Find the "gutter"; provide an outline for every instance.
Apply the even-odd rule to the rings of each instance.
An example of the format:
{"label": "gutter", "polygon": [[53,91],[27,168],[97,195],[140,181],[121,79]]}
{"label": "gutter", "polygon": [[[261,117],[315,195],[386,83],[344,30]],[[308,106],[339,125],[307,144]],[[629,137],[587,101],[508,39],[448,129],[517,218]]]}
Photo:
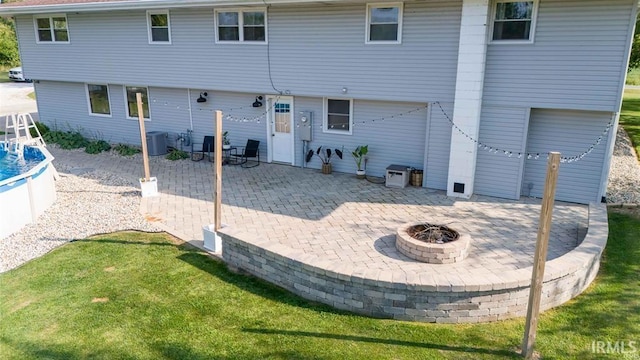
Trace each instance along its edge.
{"label": "gutter", "polygon": [[67,3],[46,5],[16,6],[14,5],[0,5],[0,16],[7,16],[31,14],[59,13],[74,12],[93,12],[106,11],[147,9],[163,9],[178,8],[201,7],[236,6],[259,6],[285,4],[297,4],[314,3],[323,4],[348,2],[343,0],[271,0],[267,1],[259,0],[185,0],[181,1],[169,0],[142,0],[132,1],[129,0],[125,1],[101,2],[78,3],[72,4]]}

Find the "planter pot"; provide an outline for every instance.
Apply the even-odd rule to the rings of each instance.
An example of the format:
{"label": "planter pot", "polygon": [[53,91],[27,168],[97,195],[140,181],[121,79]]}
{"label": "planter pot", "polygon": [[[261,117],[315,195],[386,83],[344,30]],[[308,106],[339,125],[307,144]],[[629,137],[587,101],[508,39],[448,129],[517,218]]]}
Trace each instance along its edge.
{"label": "planter pot", "polygon": [[227,150],[229,150],[231,147],[231,145],[222,145],[222,149]]}
{"label": "planter pot", "polygon": [[365,179],[366,175],[366,171],[364,170],[357,170],[356,173],[356,177],[359,179]]}
{"label": "planter pot", "polygon": [[147,181],[143,178],[139,179],[141,190],[142,197],[147,197],[156,196],[158,195],[157,178],[155,177],[150,177],[148,181]]}
{"label": "planter pot", "polygon": [[321,170],[323,174],[331,174],[332,172],[332,167],[330,163],[326,164],[324,163],[322,164],[322,168]]}
{"label": "planter pot", "polygon": [[423,170],[421,170],[415,169],[411,171],[410,178],[410,184],[413,186],[422,186],[423,182]]}
{"label": "planter pot", "polygon": [[204,249],[214,252],[221,252],[222,248],[222,243],[221,238],[215,231],[215,227],[212,223],[208,225],[204,225],[203,227]]}

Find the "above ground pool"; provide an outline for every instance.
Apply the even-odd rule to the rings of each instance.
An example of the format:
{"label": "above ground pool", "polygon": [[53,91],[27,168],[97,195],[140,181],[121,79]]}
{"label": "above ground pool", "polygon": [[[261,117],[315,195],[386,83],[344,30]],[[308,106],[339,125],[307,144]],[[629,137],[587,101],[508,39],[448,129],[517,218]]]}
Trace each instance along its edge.
{"label": "above ground pool", "polygon": [[5,150],[4,143],[0,141],[0,204],[4,205],[0,207],[0,240],[16,232],[26,225],[34,221],[52,205],[56,198],[53,174],[54,170],[51,162],[54,158],[45,148],[25,146],[23,152],[22,157],[17,159]]}

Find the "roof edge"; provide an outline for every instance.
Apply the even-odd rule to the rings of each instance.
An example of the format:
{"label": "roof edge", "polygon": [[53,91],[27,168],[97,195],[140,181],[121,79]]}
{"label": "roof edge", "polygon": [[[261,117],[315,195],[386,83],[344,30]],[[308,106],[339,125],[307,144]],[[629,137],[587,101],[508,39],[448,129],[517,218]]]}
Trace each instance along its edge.
{"label": "roof edge", "polygon": [[70,4],[39,5],[25,6],[0,6],[0,16],[7,16],[31,14],[100,11],[131,10],[142,9],[204,7],[227,6],[259,6],[283,4],[310,3],[334,3],[341,2],[341,0],[271,0],[267,1],[257,0],[184,0],[177,2],[174,0],[146,0],[128,1],[78,3]]}

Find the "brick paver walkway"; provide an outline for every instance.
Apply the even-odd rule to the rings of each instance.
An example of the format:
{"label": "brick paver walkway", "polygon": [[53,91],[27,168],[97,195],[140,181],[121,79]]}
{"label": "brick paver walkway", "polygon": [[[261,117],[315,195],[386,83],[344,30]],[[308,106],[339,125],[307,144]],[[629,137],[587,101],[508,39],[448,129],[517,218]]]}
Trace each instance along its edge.
{"label": "brick paver walkway", "polygon": [[[403,268],[406,272],[432,266],[434,271],[462,276],[466,273],[483,274],[498,274],[511,270],[532,266],[540,204],[538,199],[507,200],[483,196],[474,196],[469,200],[448,198],[443,191],[412,187],[403,189],[389,188],[363,180],[358,180],[350,174],[323,175],[317,170],[264,163],[248,170],[237,166],[223,166],[222,222],[236,228],[240,228],[261,238],[334,262],[339,262],[352,269],[366,271],[383,271]],[[211,223],[213,218],[213,166],[210,162],[170,161],[155,156],[151,161],[151,173],[158,178],[160,196],[142,199],[141,211],[149,220],[158,222],[186,241],[202,242],[202,225]],[[461,263],[444,265],[431,265],[419,263],[400,254],[394,246],[396,228],[404,222],[425,221],[450,224],[458,230],[472,234],[472,245],[469,257]],[[575,247],[584,237],[587,224],[587,206],[556,202],[548,259],[557,258]],[[56,162],[83,168],[97,168],[117,174],[137,185],[137,180],[142,174],[141,156],[126,158],[110,154],[90,155],[80,151],[63,151],[52,149]]]}

